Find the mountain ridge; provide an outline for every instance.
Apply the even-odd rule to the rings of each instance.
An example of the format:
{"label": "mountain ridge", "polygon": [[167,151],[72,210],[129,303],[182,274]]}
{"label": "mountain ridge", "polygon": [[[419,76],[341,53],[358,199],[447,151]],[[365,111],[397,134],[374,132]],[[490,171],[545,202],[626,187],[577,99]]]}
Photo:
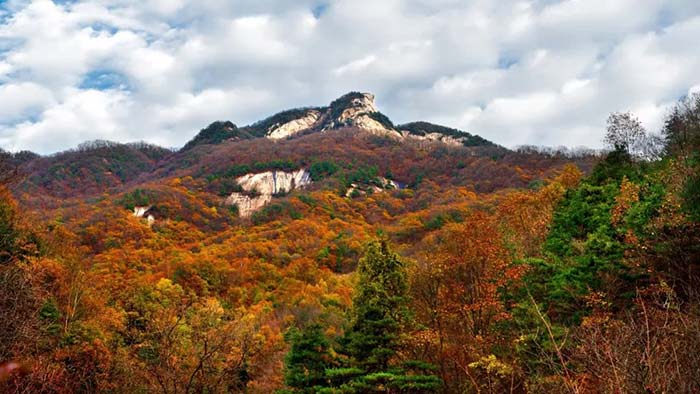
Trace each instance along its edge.
{"label": "mountain ridge", "polygon": [[200,144],[215,144],[227,140],[234,140],[258,138],[279,139],[293,138],[306,134],[354,127],[361,130],[398,139],[417,139],[439,141],[452,145],[477,146],[497,145],[479,136],[460,130],[423,121],[410,122],[402,125],[396,125],[376,107],[374,94],[352,91],[334,100],[327,107],[307,107],[284,110],[261,120],[240,128],[230,121],[216,121],[205,128],[184,146],[182,150],[188,150]]}
{"label": "mountain ridge", "polygon": [[[555,157],[535,152],[526,153],[510,150],[478,136],[456,129],[421,121],[396,125],[376,107],[372,93],[351,92],[332,101],[327,107],[309,107],[286,110],[241,128],[230,121],[215,121],[202,130],[180,149],[167,149],[145,143],[121,143],[98,141],[84,143],[73,149],[48,156],[40,156],[29,153],[9,154],[7,162],[15,164],[25,176],[14,188],[16,193],[24,193],[39,204],[62,205],[62,199],[96,198],[105,193],[120,193],[149,184],[166,185],[175,178],[185,180],[191,189],[205,192],[215,205],[235,199],[233,193],[240,193],[240,177],[274,171],[291,172],[310,169],[314,166],[339,169],[336,179],[326,186],[311,186],[335,188],[343,196],[362,194],[372,190],[372,183],[381,178],[416,188],[424,179],[444,187],[460,186],[487,193],[506,188],[520,188],[545,177],[568,162],[574,162],[585,171],[594,160],[590,157]],[[237,200],[258,198],[243,194]],[[351,179],[362,179],[359,184]]]}

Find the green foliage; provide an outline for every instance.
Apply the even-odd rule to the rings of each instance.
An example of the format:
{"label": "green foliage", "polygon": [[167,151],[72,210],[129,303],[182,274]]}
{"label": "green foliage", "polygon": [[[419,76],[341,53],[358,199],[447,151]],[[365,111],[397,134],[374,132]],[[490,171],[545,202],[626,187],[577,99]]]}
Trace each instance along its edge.
{"label": "green foliage", "polygon": [[118,204],[123,205],[126,209],[133,210],[135,206],[147,206],[152,204],[155,200],[155,192],[145,189],[137,188],[130,192],[124,194],[122,198],[118,200]]}
{"label": "green foliage", "polygon": [[60,312],[56,303],[54,299],[51,299],[44,302],[39,311],[39,317],[43,320],[49,322],[56,322],[60,317]]}
{"label": "green foliage", "polygon": [[309,195],[305,194],[299,194],[297,197],[300,201],[307,205],[311,207],[314,207],[318,205],[318,201]]}
{"label": "green foliage", "polygon": [[221,178],[236,178],[251,173],[270,171],[293,171],[299,168],[300,166],[289,160],[270,160],[272,161],[260,162],[255,162],[251,164],[235,164],[223,171],[208,175],[206,180],[212,182]]}
{"label": "green foliage", "polygon": [[696,152],[689,160],[689,164],[694,170],[694,174],[685,181],[681,195],[683,202],[683,208],[693,221],[700,222],[700,153]]}
{"label": "green foliage", "polygon": [[424,226],[426,230],[431,231],[436,230],[442,228],[446,224],[451,222],[455,223],[462,222],[464,218],[462,213],[458,211],[451,211],[447,212],[443,212],[436,215],[424,222]]}
{"label": "green foliage", "polygon": [[366,185],[373,184],[377,184],[378,170],[377,166],[361,166],[351,171],[345,176],[346,186],[350,186],[352,183]]}
{"label": "green foliage", "polygon": [[368,116],[379,123],[383,126],[388,129],[394,129],[395,127],[391,120],[385,115],[380,112],[373,112],[368,114]]}
{"label": "green foliage", "polygon": [[368,244],[357,268],[358,280],[353,301],[350,325],[341,341],[342,351],[348,358],[346,367],[327,370],[327,376],[341,392],[382,392],[389,387],[399,392],[422,393],[434,392],[441,384],[439,378],[416,370],[423,363],[409,363],[399,367],[395,364],[402,328],[411,322],[407,301],[407,276],[406,265],[398,255],[390,250],[385,240],[376,240]]}
{"label": "green foliage", "polygon": [[309,169],[310,177],[312,181],[318,181],[331,176],[338,172],[340,168],[336,163],[328,161],[317,161],[311,164]]}
{"label": "green foliage", "polygon": [[[245,164],[237,164],[228,168],[223,174],[224,177],[235,178],[246,174],[252,172],[252,166]],[[219,175],[214,175],[217,176]]]}
{"label": "green foliage", "polygon": [[559,321],[571,323],[579,321],[589,310],[585,302],[585,296],[591,292],[601,290],[604,284],[603,278],[610,276],[617,277],[628,277],[632,274],[622,260],[626,248],[611,222],[611,213],[619,187],[614,182],[601,186],[583,183],[580,187],[570,192],[555,213],[550,234],[545,243],[546,259],[530,261],[534,269],[524,278],[531,292]]}
{"label": "green foliage", "polygon": [[[580,324],[583,318],[591,313],[593,307],[589,298],[595,294],[604,294],[610,308],[627,308],[640,285],[646,283],[646,272],[637,269],[625,259],[625,253],[634,247],[626,241],[628,233],[642,238],[651,220],[656,217],[664,199],[666,191],[654,171],[646,165],[633,163],[626,152],[617,150],[610,153],[577,188],[569,190],[554,212],[549,234],[544,245],[544,255],[540,258],[530,258],[525,262],[530,268],[523,278],[525,287],[517,298],[522,299],[512,311],[515,321],[526,332],[516,346],[521,355],[548,353],[554,355],[557,350],[555,343],[565,343],[569,328]],[[531,371],[553,373],[542,359],[525,356],[525,363]],[[625,210],[620,210],[620,201],[625,198],[620,191],[624,189],[635,198],[626,198]],[[543,335],[546,330],[541,312],[545,310],[551,335]]]}
{"label": "green foliage", "polygon": [[224,122],[218,121],[213,123],[201,130],[197,136],[196,136],[183,147],[182,151],[190,150],[196,146],[204,144],[217,144],[229,138],[235,137],[239,135],[238,127],[229,121]]}
{"label": "green foliage", "polygon": [[280,219],[282,217],[286,215],[295,220],[300,219],[302,216],[301,212],[297,211],[287,200],[279,203],[269,204],[253,214],[252,219],[253,224],[258,225]]}
{"label": "green foliage", "polygon": [[626,176],[631,179],[637,179],[637,167],[633,161],[629,152],[623,147],[618,146],[615,150],[609,153],[604,160],[599,163],[594,169],[591,175],[591,181],[595,184],[602,184],[610,180],[618,182],[622,180],[622,178]]}
{"label": "green foliage", "polygon": [[48,334],[53,335],[58,335],[61,329],[59,322],[61,315],[60,311],[54,299],[50,299],[45,301],[39,309],[38,316],[42,321],[45,325],[44,329]]}
{"label": "green foliage", "polygon": [[314,394],[322,387],[328,387],[328,378],[325,371],[332,366],[332,357],[330,353],[330,343],[324,334],[323,327],[319,324],[313,324],[300,330],[295,328],[290,329],[285,338],[291,345],[290,351],[285,358],[284,382],[287,387],[292,388],[289,392]]}
{"label": "green foliage", "polygon": [[[663,201],[665,189],[648,169],[644,177],[639,165],[635,165],[624,150],[612,151],[594,170],[591,176],[575,189],[569,191],[554,213],[551,229],[544,245],[545,259],[533,259],[528,263],[533,267],[524,279],[529,291],[554,318],[555,322],[570,324],[576,323],[590,311],[586,298],[592,292],[609,290],[611,278],[615,280],[615,293],[622,297],[631,296],[641,274],[624,262],[624,253],[630,246],[625,243],[625,234],[629,231],[641,235],[645,227],[657,213]],[[639,189],[638,200],[632,202],[617,223],[613,223],[612,213],[616,205],[622,182],[628,175],[635,178]]]}
{"label": "green foliage", "polygon": [[11,261],[19,253],[19,243],[20,233],[16,226],[15,209],[10,200],[4,198],[0,194],[0,264],[4,264]]}

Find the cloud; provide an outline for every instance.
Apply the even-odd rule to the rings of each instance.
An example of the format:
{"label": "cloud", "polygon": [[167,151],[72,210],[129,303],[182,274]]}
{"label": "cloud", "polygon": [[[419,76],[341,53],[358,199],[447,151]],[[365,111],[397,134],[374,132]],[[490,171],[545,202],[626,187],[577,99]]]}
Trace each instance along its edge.
{"label": "cloud", "polygon": [[145,140],[169,146],[180,146],[211,121],[229,119],[242,126],[285,108],[325,104],[351,89],[375,92],[379,107],[397,123],[425,119],[474,132],[504,145],[530,144],[599,146],[608,112],[634,110],[648,128],[657,131],[667,110],[679,97],[700,86],[700,54],[693,49],[700,30],[700,3],[693,0],[514,0],[510,1],[408,0],[369,1],[315,0],[214,0],[205,2],[186,0],[101,0],[64,2],[13,0],[0,4],[0,138],[2,149],[31,149],[45,154],[72,147],[86,139]]}

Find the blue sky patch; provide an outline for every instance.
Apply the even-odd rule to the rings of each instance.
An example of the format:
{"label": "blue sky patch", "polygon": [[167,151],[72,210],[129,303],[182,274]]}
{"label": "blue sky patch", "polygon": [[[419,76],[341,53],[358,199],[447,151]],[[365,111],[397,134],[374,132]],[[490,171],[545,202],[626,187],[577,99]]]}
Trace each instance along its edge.
{"label": "blue sky patch", "polygon": [[115,27],[104,23],[95,23],[90,26],[95,32],[107,32],[111,34],[115,34],[120,30]]}
{"label": "blue sky patch", "polygon": [[120,89],[124,88],[129,84],[127,79],[123,74],[108,70],[93,70],[84,76],[84,78],[79,87],[82,89],[94,89],[99,90]]}
{"label": "blue sky patch", "polygon": [[505,57],[500,57],[498,60],[498,68],[501,69],[507,69],[514,65],[518,64],[518,59],[512,57],[504,56]]}
{"label": "blue sky patch", "polygon": [[322,17],[325,13],[327,10],[329,6],[327,3],[321,3],[316,5],[312,8],[312,12],[315,18],[318,19]]}

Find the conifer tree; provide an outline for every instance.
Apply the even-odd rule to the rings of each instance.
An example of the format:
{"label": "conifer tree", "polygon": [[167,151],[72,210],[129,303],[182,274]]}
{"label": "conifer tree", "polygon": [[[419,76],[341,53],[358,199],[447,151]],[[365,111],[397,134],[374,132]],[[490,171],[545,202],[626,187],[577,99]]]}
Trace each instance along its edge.
{"label": "conifer tree", "polygon": [[288,332],[286,340],[291,343],[291,348],[285,359],[285,384],[289,389],[285,393],[316,393],[323,387],[328,387],[325,370],[331,366],[330,344],[320,324],[313,324],[301,329],[293,329]]}
{"label": "conifer tree", "polygon": [[342,351],[347,357],[346,367],[327,370],[327,375],[336,388],[326,392],[339,393],[431,393],[441,386],[440,378],[425,372],[433,368],[428,364],[412,360],[399,363],[397,359],[397,352],[400,348],[402,330],[410,325],[410,317],[407,305],[407,273],[405,264],[397,254],[390,250],[385,240],[377,240],[367,244],[364,257],[360,260],[358,268],[358,282],[356,286],[350,325],[341,341],[343,346]]}

